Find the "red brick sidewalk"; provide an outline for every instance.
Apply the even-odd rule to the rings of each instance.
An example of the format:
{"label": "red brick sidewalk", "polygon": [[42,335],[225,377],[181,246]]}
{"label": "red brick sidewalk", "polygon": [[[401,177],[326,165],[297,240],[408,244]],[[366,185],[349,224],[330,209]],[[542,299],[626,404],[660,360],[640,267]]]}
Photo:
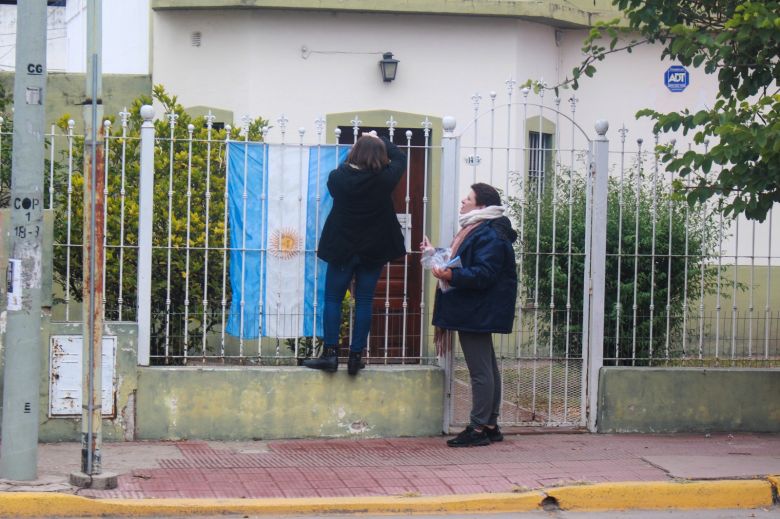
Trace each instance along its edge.
{"label": "red brick sidewalk", "polygon": [[118,489],[110,491],[80,490],[78,495],[108,498],[234,498],[420,495],[441,495],[522,490],[565,484],[634,481],[668,481],[683,466],[700,469],[706,478],[745,477],[752,474],[780,473],[780,435],[633,435],[536,434],[507,436],[505,441],[486,447],[459,449],[447,448],[442,437],[356,440],[301,440],[258,442],[259,449],[236,448],[232,443],[189,441],[174,443],[182,455],[177,459],[159,459],[157,468],[133,470],[120,476]]}

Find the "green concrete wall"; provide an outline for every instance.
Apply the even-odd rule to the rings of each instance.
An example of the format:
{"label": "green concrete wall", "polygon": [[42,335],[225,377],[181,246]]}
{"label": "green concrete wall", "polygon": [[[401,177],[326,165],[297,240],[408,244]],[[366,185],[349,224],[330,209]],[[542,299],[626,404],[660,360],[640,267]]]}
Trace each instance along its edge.
{"label": "green concrete wall", "polygon": [[[48,73],[45,100],[46,123],[47,133],[50,125],[55,123],[66,114],[76,122],[75,133],[84,132],[83,104],[85,98],[86,76],[82,73]],[[142,95],[151,96],[152,88],[151,75],[125,75],[107,74],[102,77],[102,97],[105,116],[118,118],[117,114],[125,107],[130,106],[134,99]],[[9,94],[13,94],[14,86],[14,72],[0,72],[0,82]]]}
{"label": "green concrete wall", "polygon": [[[117,336],[116,360],[114,377],[115,383],[114,401],[115,405],[115,416],[103,419],[102,426],[103,440],[114,441],[133,440],[135,427],[135,402],[137,387],[137,325],[124,323],[120,324],[110,323],[104,327],[104,336]],[[49,336],[54,335],[81,335],[83,326],[79,323],[48,323],[43,331],[41,372],[42,376],[40,405],[41,409],[41,419],[38,439],[43,442],[81,441],[81,416],[62,416],[48,417],[50,376],[49,370],[50,362],[50,345]]]}
{"label": "green concrete wall", "polygon": [[139,368],[136,429],[138,439],[158,439],[171,440],[189,438],[220,440],[237,440],[316,437],[387,437],[441,434],[443,411],[444,374],[442,368],[414,366],[369,366],[357,376],[349,376],[344,369],[332,374],[296,367]]}
{"label": "green concrete wall", "polygon": [[528,19],[565,27],[588,27],[599,21],[606,21],[620,16],[620,12],[612,5],[611,0],[551,0],[530,2],[526,0],[473,0],[469,1],[455,0],[387,0],[380,2],[368,2],[364,0],[152,0],[151,5],[153,10],[176,9],[193,9],[262,8],[365,12],[372,13],[391,13],[457,15],[498,16]]}
{"label": "green concrete wall", "polygon": [[662,368],[635,368],[611,367],[601,369],[599,381],[599,404],[597,426],[599,432],[614,433],[735,432],[780,432],[780,369],[736,369]]}
{"label": "green concrete wall", "polygon": [[[105,441],[190,438],[233,439],[306,437],[369,437],[430,435],[442,432],[444,375],[442,368],[418,366],[370,366],[357,377],[349,377],[344,370],[332,376],[300,367],[170,368],[141,368],[137,366],[137,326],[133,323],[107,323],[103,334],[117,336],[117,353],[115,371],[115,416],[103,420],[102,433]],[[52,318],[52,245],[53,213],[47,209],[45,216],[43,272],[44,288],[42,313],[39,406],[39,440],[45,442],[80,441],[81,417],[49,417],[50,363],[50,336],[55,335],[81,335],[82,323],[58,322]],[[7,265],[9,210],[0,210],[0,232],[3,242],[0,252],[0,267]],[[400,124],[420,123],[418,116]],[[4,336],[0,335],[0,351],[4,351]],[[0,365],[0,403],[3,377]],[[385,121],[384,114],[376,113],[377,120]],[[0,314],[0,325],[4,326],[4,314]],[[6,304],[2,296],[0,308]],[[434,160],[438,168],[438,154]]]}
{"label": "green concrete wall", "polygon": [[[54,322],[51,315],[52,295],[52,266],[53,214],[52,210],[44,210],[44,221],[42,273],[42,310],[40,363],[41,381],[39,389],[39,439],[44,442],[59,441],[80,441],[81,422],[80,415],[69,417],[49,417],[50,363],[50,336],[55,335],[82,335],[82,323],[70,323]],[[106,440],[132,440],[134,435],[135,395],[137,384],[136,364],[137,360],[137,325],[130,323],[111,323],[104,326],[104,335],[117,336],[117,345],[115,374],[116,388],[114,396],[116,415],[103,420],[103,435]],[[1,209],[0,214],[0,235],[3,243],[0,247],[0,268],[5,272],[10,244],[10,233],[6,230],[10,225],[10,209]],[[4,367],[5,337],[4,332],[0,337],[0,349],[3,354],[0,358],[0,414],[2,409],[2,391],[4,379]],[[6,299],[3,291],[0,306],[4,311],[0,316],[0,328],[5,331],[5,311]]]}

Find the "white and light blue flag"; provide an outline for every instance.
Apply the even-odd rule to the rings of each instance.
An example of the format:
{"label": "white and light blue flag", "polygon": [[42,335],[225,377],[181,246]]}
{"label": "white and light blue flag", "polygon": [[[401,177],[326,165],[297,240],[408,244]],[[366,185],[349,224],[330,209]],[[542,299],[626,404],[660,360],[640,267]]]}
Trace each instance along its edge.
{"label": "white and light blue flag", "polygon": [[328,175],[348,154],[349,146],[304,146],[230,142],[228,151],[229,155],[227,177],[229,222],[231,303],[226,332],[243,338],[321,336],[324,287],[326,263],[316,257],[315,250],[325,220],[333,204],[326,186]]}

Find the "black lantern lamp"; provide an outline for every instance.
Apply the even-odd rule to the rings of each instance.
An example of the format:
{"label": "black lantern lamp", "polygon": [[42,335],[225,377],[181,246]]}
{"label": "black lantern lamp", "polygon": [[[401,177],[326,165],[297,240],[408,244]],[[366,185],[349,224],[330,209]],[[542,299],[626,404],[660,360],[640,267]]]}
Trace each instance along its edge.
{"label": "black lantern lamp", "polygon": [[384,52],[382,58],[379,63],[382,74],[383,80],[385,82],[390,82],[395,79],[399,61],[393,58],[393,54],[390,52]]}

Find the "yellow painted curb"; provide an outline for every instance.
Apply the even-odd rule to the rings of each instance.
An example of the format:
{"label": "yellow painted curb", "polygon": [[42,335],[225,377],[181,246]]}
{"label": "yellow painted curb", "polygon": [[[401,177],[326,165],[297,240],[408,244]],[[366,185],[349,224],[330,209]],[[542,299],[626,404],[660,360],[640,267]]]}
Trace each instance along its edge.
{"label": "yellow painted curb", "polygon": [[0,493],[0,517],[31,517],[55,514],[59,517],[78,517],[108,515],[120,515],[130,517],[180,515],[261,514],[354,513],[375,513],[400,514],[446,512],[505,512],[538,510],[544,494],[540,492],[512,493],[447,496],[404,497],[322,498],[258,499],[92,499],[68,494],[46,493]]}
{"label": "yellow painted curb", "polygon": [[560,508],[564,510],[654,509],[724,509],[755,508],[773,505],[772,484],[765,480],[725,480],[718,481],[674,482],[632,482],[608,483],[580,486],[564,487],[546,490],[546,494],[556,500]]}
{"label": "yellow painted curb", "polygon": [[667,509],[722,509],[767,507],[773,505],[772,485],[778,485],[780,477],[771,477],[766,480],[741,480],[690,482],[625,482],[563,487],[522,493],[505,493],[423,497],[405,496],[333,498],[255,499],[92,499],[69,494],[13,492],[0,493],[0,517],[35,517],[55,514],[59,517],[80,517],[110,515],[133,517],[182,515],[261,514],[355,513],[390,514],[500,512],[519,512],[540,510],[545,503],[555,503],[564,510]]}

